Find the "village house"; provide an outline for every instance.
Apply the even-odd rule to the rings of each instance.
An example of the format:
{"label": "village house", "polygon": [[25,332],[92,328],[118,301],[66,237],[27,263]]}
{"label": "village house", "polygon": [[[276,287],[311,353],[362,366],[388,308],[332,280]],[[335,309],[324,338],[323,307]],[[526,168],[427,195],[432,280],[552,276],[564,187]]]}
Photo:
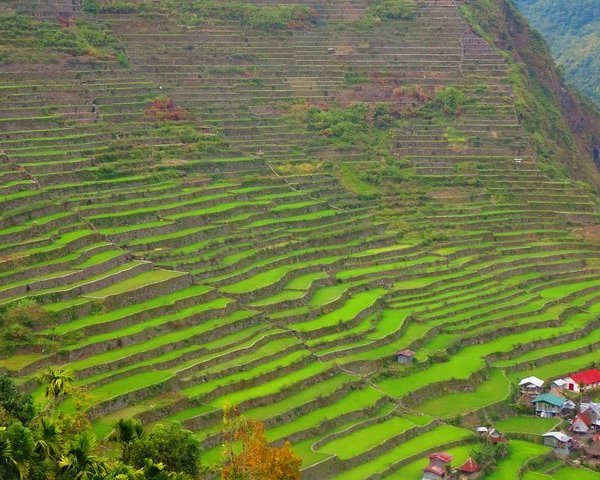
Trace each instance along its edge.
{"label": "village house", "polygon": [[600,434],[593,436],[591,445],[588,445],[585,449],[586,454],[590,459],[595,460],[600,460]]}
{"label": "village house", "polygon": [[429,455],[429,465],[423,469],[423,473],[422,480],[440,480],[449,478],[450,463],[453,458],[454,457],[446,452],[437,452]]}
{"label": "village house", "polygon": [[588,410],[578,414],[574,419],[568,431],[579,434],[586,434],[592,427],[594,423]]}
{"label": "village house", "polygon": [[533,396],[538,395],[542,393],[542,389],[545,382],[542,380],[534,376],[530,376],[521,380],[519,383],[519,388],[521,393]]}
{"label": "village house", "polygon": [[481,469],[478,463],[470,457],[459,467],[459,471],[463,477],[470,478],[476,475]]}
{"label": "village house", "polygon": [[561,392],[567,388],[567,382],[563,379],[557,379],[552,382],[550,387],[551,391],[551,392],[555,392],[559,394],[563,394]]}
{"label": "village house", "polygon": [[553,452],[559,457],[564,458],[568,456],[571,452],[573,445],[572,441],[573,439],[567,435],[561,432],[554,431],[552,432],[548,432],[543,435],[543,444],[553,448]]}
{"label": "village house", "polygon": [[573,401],[569,400],[566,400],[563,405],[561,409],[561,414],[568,414],[576,410],[576,405]]}
{"label": "village house", "polygon": [[535,397],[532,402],[534,404],[535,414],[543,418],[548,418],[558,416],[565,402],[565,398],[549,393],[544,393]]}
{"label": "village house", "polygon": [[584,391],[600,388],[600,370],[596,369],[591,369],[573,374],[563,379],[566,384],[566,389],[575,392],[580,392],[580,385],[583,386]]}
{"label": "village house", "polygon": [[486,439],[491,443],[494,444],[506,442],[506,438],[503,433],[502,433],[495,428],[491,427],[485,435]]}
{"label": "village house", "polygon": [[592,402],[582,402],[579,408],[580,414],[587,411],[591,418],[595,429],[600,430],[600,403]]}
{"label": "village house", "polygon": [[414,363],[415,359],[414,355],[416,354],[410,350],[406,349],[401,351],[396,352],[397,362],[401,364],[410,364]]}

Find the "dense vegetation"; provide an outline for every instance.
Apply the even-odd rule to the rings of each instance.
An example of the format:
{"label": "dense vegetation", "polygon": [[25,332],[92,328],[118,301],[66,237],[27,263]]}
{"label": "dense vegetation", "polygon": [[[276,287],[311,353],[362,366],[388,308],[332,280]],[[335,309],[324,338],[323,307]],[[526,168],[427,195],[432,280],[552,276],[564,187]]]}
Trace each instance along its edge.
{"label": "dense vegetation", "polygon": [[83,9],[90,13],[163,13],[172,18],[181,16],[187,24],[203,24],[213,21],[233,22],[246,27],[252,27],[272,31],[303,28],[313,20],[313,13],[309,7],[298,5],[258,5],[238,0],[190,0],[183,2],[163,1],[158,5],[154,2],[142,1],[134,3],[117,0],[84,0]]}
{"label": "dense vegetation", "polygon": [[201,449],[198,439],[178,423],[157,424],[148,430],[136,419],[119,419],[106,439],[100,442],[90,430],[89,420],[82,411],[67,414],[56,412],[57,403],[70,397],[82,399],[83,392],[73,385],[73,377],[69,371],[49,369],[40,379],[46,383],[44,407],[35,407],[31,395],[22,394],[9,376],[0,375],[0,477],[4,480],[189,480],[205,478],[207,474],[222,474],[223,480],[298,480],[300,461],[287,442],[281,447],[268,446],[263,423],[243,417],[235,408],[226,407],[223,428],[223,466],[207,468],[200,463]]}
{"label": "dense vegetation", "polygon": [[405,20],[414,18],[416,6],[413,0],[373,0],[369,6],[371,13],[383,19],[394,20],[404,19]]}
{"label": "dense vegetation", "polygon": [[0,48],[0,63],[5,63],[17,61],[32,62],[41,61],[52,57],[50,52],[63,52],[74,56],[89,55],[99,59],[107,59],[116,58],[126,66],[127,61],[125,56],[111,32],[105,29],[99,28],[82,21],[65,21],[63,25],[44,21],[38,21],[22,15],[0,17],[0,30],[3,36]]}
{"label": "dense vegetation", "polygon": [[541,31],[548,42],[559,65],[564,70],[567,80],[593,99],[600,103],[600,9],[597,0],[517,0],[518,6],[528,18],[533,26]]}

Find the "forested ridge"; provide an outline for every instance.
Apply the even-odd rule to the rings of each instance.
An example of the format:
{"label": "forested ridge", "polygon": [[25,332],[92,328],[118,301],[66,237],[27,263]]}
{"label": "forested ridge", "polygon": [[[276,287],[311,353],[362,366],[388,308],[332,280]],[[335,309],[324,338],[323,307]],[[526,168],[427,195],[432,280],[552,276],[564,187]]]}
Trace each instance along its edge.
{"label": "forested ridge", "polygon": [[596,0],[517,0],[517,4],[530,21],[533,26],[542,32],[549,44],[557,62],[564,70],[567,80],[577,87],[584,93],[596,101],[600,101],[600,3]]}

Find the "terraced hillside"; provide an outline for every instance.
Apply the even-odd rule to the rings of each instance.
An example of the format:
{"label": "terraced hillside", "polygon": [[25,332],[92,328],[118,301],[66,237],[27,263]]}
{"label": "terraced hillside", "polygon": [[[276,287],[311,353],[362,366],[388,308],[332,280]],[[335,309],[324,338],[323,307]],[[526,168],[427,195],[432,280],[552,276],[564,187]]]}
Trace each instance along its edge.
{"label": "terraced hillside", "polygon": [[[169,2],[132,2],[128,9],[101,2],[99,12],[83,12],[75,2],[26,1],[0,2],[2,18],[24,15],[40,32],[85,28],[109,34],[111,51],[89,55],[46,40],[27,46],[17,39],[0,36],[0,150],[0,304],[5,313],[33,300],[44,312],[27,341],[0,362],[28,388],[36,389],[35,373],[50,365],[68,365],[93,397],[88,408],[98,435],[106,435],[116,419],[133,415],[147,422],[178,420],[202,438],[205,462],[217,461],[220,451],[219,427],[223,402],[235,403],[249,416],[264,420],[272,441],[290,439],[303,459],[304,478],[394,478],[417,469],[425,451],[454,448],[458,459],[473,440],[470,430],[447,421],[506,401],[513,381],[533,374],[549,380],[597,362],[600,337],[600,231],[597,196],[538,158],[539,139],[528,137],[517,115],[510,64],[466,22],[454,0],[415,0],[413,12],[402,19],[382,19],[367,0],[311,0],[298,5],[274,0],[247,1],[265,18],[277,5],[295,16],[284,29],[177,11]],[[517,443],[501,478],[510,478],[528,458],[546,452],[540,445]],[[410,348],[420,363],[411,367],[397,366],[394,351]]]}

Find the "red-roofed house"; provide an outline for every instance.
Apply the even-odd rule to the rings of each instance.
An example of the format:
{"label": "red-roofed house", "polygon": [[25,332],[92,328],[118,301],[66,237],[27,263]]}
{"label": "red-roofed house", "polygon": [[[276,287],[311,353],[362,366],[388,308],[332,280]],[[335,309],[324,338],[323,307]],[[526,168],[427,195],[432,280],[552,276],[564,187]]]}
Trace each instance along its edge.
{"label": "red-roofed house", "polygon": [[465,463],[459,468],[460,472],[467,475],[468,476],[472,475],[480,471],[480,466],[474,461],[472,457],[469,457]]}
{"label": "red-roofed house", "polygon": [[584,391],[593,389],[600,388],[600,370],[596,369],[590,369],[585,371],[579,372],[568,377],[563,380],[566,382],[566,388],[570,391],[579,392],[579,386],[583,384]]}
{"label": "red-roofed house", "polygon": [[400,351],[396,352],[397,362],[403,364],[410,364],[414,362],[415,360],[415,356],[414,358],[415,353],[412,351],[407,349]]}
{"label": "red-roofed house", "polygon": [[569,430],[575,433],[584,434],[588,432],[593,425],[593,421],[590,412],[587,410],[576,416],[571,425]]}
{"label": "red-roofed house", "polygon": [[506,438],[503,433],[502,433],[495,428],[490,428],[487,433],[486,436],[489,442],[493,444],[502,443],[506,442]]}
{"label": "red-roofed house", "polygon": [[447,471],[447,466],[449,466],[453,456],[445,452],[436,452],[429,455],[429,464],[423,471],[422,480],[440,480],[449,478],[449,475]]}
{"label": "red-roofed house", "polygon": [[423,471],[422,480],[440,480],[448,478],[447,475],[446,469],[438,466],[428,465]]}

